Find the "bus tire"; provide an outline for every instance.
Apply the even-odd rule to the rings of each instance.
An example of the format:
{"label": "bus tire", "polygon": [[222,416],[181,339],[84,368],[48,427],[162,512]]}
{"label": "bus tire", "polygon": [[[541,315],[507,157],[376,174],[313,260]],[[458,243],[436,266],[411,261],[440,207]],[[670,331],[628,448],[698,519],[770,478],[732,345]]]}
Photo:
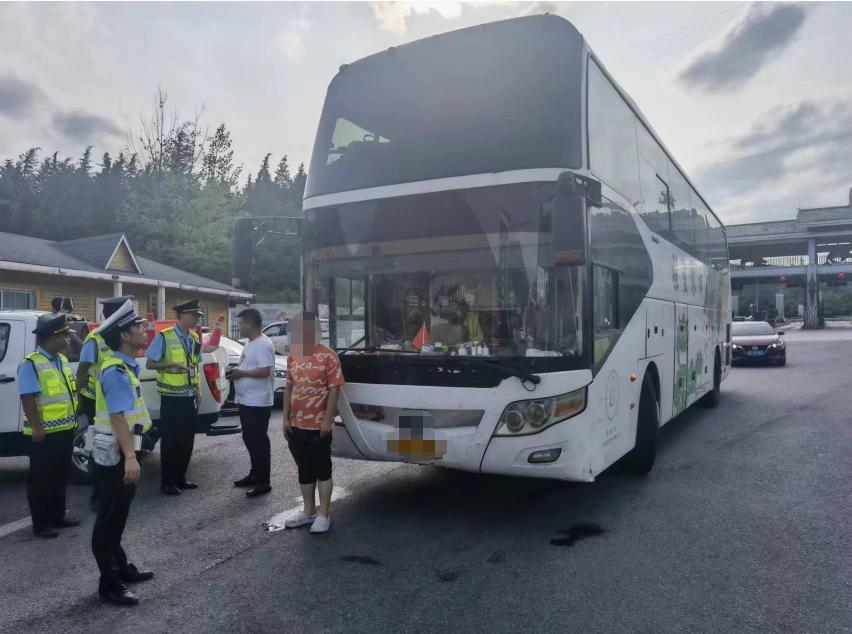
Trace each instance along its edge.
{"label": "bus tire", "polygon": [[625,465],[629,473],[636,475],[644,475],[650,472],[655,460],[660,417],[660,410],[653,378],[646,373],[642,384],[637,422],[636,439],[635,447],[627,454]]}
{"label": "bus tire", "polygon": [[719,404],[721,397],[721,359],[719,353],[717,352],[714,365],[713,384],[713,389],[702,397],[702,404],[706,407],[715,407]]}

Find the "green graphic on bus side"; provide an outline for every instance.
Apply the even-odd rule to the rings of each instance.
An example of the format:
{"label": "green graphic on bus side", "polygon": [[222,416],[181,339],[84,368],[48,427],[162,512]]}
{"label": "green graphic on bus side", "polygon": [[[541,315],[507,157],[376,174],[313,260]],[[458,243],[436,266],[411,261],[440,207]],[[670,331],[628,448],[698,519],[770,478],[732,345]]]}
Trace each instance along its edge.
{"label": "green graphic on bus side", "polygon": [[[675,377],[673,401],[673,416],[681,413],[687,406],[712,379],[715,360],[714,343],[723,339],[722,333],[726,306],[728,304],[725,291],[728,274],[702,265],[698,265],[690,258],[680,258],[676,254],[673,258],[673,278],[675,290],[695,298],[703,294],[704,324],[690,324],[686,310],[677,315],[675,352]],[[701,340],[701,349],[690,350],[689,341],[690,327],[696,332],[699,325],[705,333],[695,339]],[[697,348],[695,340],[692,348]]]}

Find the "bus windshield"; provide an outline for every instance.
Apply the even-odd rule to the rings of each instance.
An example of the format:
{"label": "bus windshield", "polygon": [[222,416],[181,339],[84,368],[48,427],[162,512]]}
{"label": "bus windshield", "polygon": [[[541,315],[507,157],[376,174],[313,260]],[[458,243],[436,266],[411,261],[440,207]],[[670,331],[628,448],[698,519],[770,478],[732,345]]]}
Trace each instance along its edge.
{"label": "bus windshield", "polygon": [[312,156],[305,197],[379,186],[455,176],[534,168],[579,167],[581,160],[581,94],[582,38],[567,22],[544,17],[495,24],[486,29],[471,28],[416,42],[359,61],[343,69],[329,87]]}
{"label": "bus windshield", "polygon": [[583,321],[585,266],[552,266],[548,263],[550,233],[542,230],[542,205],[553,196],[554,183],[521,184],[361,202],[308,211],[306,219],[306,299],[321,315],[328,310],[331,346],[340,349],[354,346],[356,352],[438,355],[444,357],[487,357],[499,360],[514,359],[516,366],[532,372],[579,368],[585,349]]}

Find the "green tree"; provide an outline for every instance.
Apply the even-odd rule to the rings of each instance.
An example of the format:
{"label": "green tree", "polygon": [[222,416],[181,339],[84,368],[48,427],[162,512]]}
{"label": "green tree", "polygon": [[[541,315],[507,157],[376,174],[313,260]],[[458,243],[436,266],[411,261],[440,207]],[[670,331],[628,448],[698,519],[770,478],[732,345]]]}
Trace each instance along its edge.
{"label": "green tree", "polygon": [[234,153],[230,133],[223,122],[217,129],[209,143],[202,159],[202,176],[206,184],[217,182],[226,186],[230,189],[235,189],[242,168],[233,166],[233,157]]}
{"label": "green tree", "polygon": [[7,158],[0,172],[0,230],[16,233],[30,234],[33,227],[33,215],[37,204],[38,190],[37,156],[40,148],[30,148],[15,161]]}

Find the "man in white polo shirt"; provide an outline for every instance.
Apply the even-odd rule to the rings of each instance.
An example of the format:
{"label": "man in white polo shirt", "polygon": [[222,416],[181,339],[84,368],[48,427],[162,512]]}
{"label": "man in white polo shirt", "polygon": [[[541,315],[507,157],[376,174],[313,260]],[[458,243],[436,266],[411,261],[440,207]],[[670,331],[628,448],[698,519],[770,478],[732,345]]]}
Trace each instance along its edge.
{"label": "man in white polo shirt", "polygon": [[238,366],[230,370],[227,377],[234,381],[235,401],[238,405],[243,439],[251,459],[251,469],[249,475],[233,483],[237,487],[251,487],[246,493],[247,497],[255,497],[271,492],[270,478],[271,462],[268,426],[273,402],[275,354],[274,346],[270,339],[262,333],[262,319],[258,310],[249,307],[238,314],[241,336],[248,338]]}

